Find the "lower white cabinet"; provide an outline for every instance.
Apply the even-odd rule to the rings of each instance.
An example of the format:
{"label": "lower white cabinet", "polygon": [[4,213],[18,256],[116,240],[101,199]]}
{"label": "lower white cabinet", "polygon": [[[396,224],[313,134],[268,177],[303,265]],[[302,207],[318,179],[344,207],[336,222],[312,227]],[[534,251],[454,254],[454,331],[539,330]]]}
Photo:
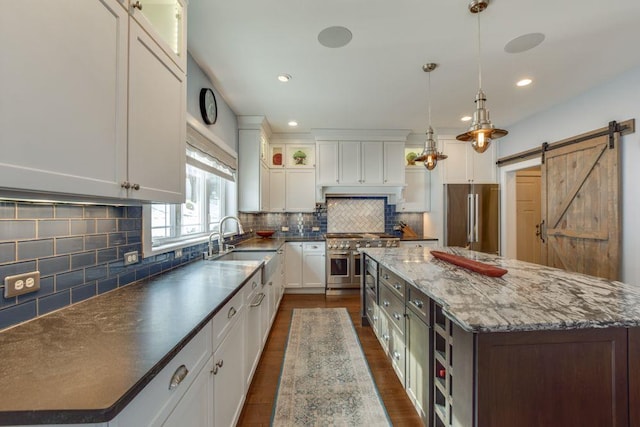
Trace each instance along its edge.
{"label": "lower white cabinet", "polygon": [[210,427],[213,423],[213,383],[211,379],[214,368],[214,364],[213,357],[210,357],[206,365],[202,368],[185,394],[166,420],[161,427],[181,427],[185,426],[196,427]]}
{"label": "lower white cabinet", "polygon": [[433,248],[439,246],[439,244],[438,240],[412,240],[410,241],[400,241],[399,243],[399,247],[402,248],[407,248],[422,247]]}
{"label": "lower white cabinet", "polygon": [[245,372],[244,366],[245,342],[244,330],[245,326],[244,311],[235,322],[213,355],[214,366],[213,371],[214,375],[213,384],[214,391],[213,400],[214,426],[234,426],[237,422],[240,415],[245,398],[246,391]]}
{"label": "lower white cabinet", "polygon": [[248,285],[250,287],[246,293],[245,303],[246,307],[245,342],[246,342],[245,355],[246,386],[249,386],[253,375],[260,359],[260,352],[262,340],[262,328],[261,324],[262,316],[262,308],[264,297],[262,290],[261,284],[252,279]]}
{"label": "lower white cabinet", "polygon": [[416,314],[410,310],[406,310],[406,317],[406,391],[421,417],[426,424],[428,419],[430,389],[429,388],[430,367],[429,364],[429,354],[430,350],[429,339],[431,331],[428,325]]}
{"label": "lower white cabinet", "polygon": [[325,288],[326,284],[325,242],[288,242],[286,245],[285,258],[286,272],[285,276],[286,284],[286,288]]}

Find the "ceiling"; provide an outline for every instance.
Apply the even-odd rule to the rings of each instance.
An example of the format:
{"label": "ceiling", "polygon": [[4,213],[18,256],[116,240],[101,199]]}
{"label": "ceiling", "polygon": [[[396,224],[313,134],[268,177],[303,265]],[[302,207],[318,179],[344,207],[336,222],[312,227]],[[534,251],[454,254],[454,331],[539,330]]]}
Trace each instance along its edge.
{"label": "ceiling", "polygon": [[[231,0],[190,0],[188,46],[191,54],[212,79],[216,88],[237,115],[263,115],[276,133],[305,132],[321,128],[346,129],[407,129],[417,133],[425,132],[428,122],[428,75],[422,69],[423,63],[434,62],[440,66],[431,73],[432,124],[437,133],[461,131],[468,126],[459,119],[473,113],[475,95],[478,89],[477,16],[469,12],[467,0]],[[482,55],[482,85],[494,125],[505,128],[524,118],[561,102],[640,64],[640,24],[640,2],[636,0],[593,1],[561,0],[494,0],[480,16]],[[352,42],[341,48],[326,48],[318,42],[318,33],[329,26],[346,26],[353,34]],[[506,53],[503,46],[511,40],[527,33],[543,33],[546,39],[534,49],[515,54]],[[525,77],[533,78],[533,84],[523,88],[516,87],[515,82]],[[276,77],[283,72],[293,76],[288,83],[280,83]],[[295,119],[300,125],[293,129],[286,124]]]}

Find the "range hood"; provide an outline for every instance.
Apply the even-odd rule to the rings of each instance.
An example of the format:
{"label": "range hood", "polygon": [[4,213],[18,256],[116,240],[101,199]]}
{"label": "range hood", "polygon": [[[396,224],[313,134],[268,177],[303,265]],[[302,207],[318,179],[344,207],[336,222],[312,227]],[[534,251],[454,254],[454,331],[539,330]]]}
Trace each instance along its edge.
{"label": "range hood", "polygon": [[379,186],[372,185],[370,186],[362,185],[356,186],[318,186],[316,192],[316,202],[325,202],[327,197],[348,197],[369,196],[388,197],[388,204],[397,204],[403,200],[402,191],[405,186]]}

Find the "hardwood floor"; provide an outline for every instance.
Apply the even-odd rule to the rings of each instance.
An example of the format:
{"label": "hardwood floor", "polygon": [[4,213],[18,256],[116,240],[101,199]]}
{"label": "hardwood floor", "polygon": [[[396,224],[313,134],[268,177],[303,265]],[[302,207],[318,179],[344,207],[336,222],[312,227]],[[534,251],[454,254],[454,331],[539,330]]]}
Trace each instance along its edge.
{"label": "hardwood floor", "polygon": [[269,426],[288,334],[293,308],[336,307],[346,307],[351,317],[378,389],[393,426],[423,426],[422,422],[407,396],[391,365],[372,331],[370,327],[362,327],[360,317],[360,295],[340,296],[310,295],[301,295],[285,294],[282,301],[248,393],[238,426]]}

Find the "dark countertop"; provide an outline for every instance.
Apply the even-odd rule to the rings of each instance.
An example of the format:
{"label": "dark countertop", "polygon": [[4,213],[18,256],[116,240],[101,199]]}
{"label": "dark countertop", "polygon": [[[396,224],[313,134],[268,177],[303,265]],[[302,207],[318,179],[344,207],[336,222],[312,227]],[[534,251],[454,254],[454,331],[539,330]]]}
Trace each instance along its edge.
{"label": "dark countertop", "polygon": [[245,261],[223,262],[198,261],[147,280],[129,285],[6,330],[0,334],[0,425],[58,423],[103,422],[114,418],[244,284],[263,263],[259,261]]}
{"label": "dark countertop", "polygon": [[499,332],[640,326],[640,290],[637,286],[497,256],[453,247],[437,249],[506,269],[508,273],[499,278],[488,277],[433,258],[428,248],[360,249],[365,253],[403,278],[442,306],[446,315],[463,329],[472,332]]}

